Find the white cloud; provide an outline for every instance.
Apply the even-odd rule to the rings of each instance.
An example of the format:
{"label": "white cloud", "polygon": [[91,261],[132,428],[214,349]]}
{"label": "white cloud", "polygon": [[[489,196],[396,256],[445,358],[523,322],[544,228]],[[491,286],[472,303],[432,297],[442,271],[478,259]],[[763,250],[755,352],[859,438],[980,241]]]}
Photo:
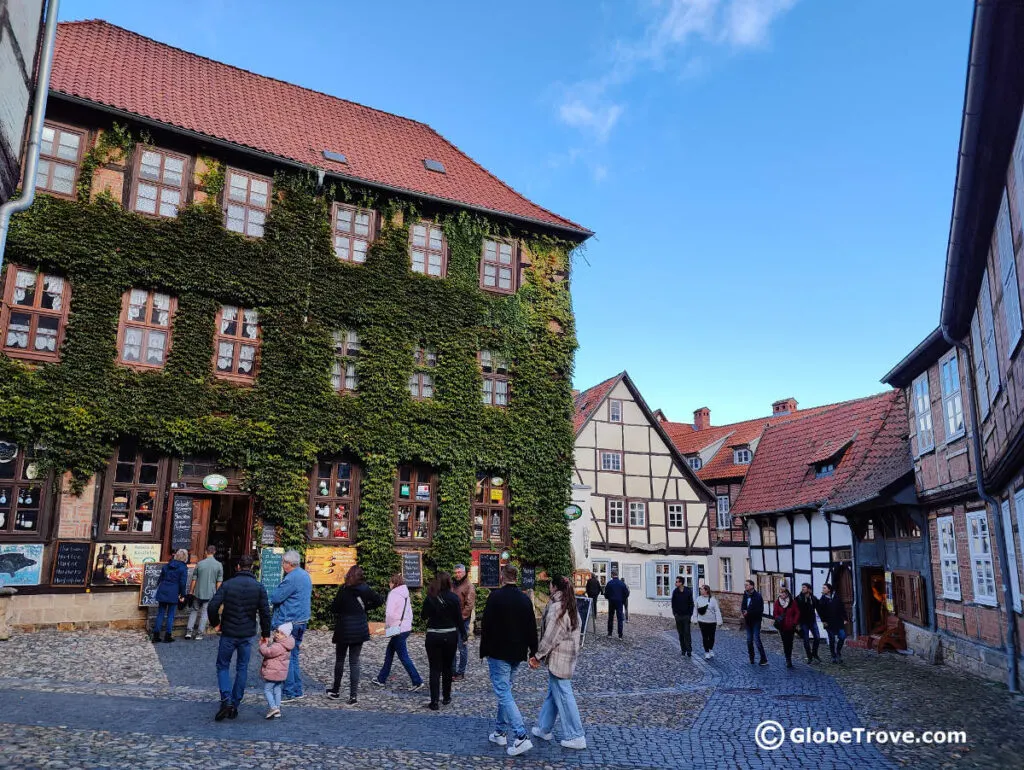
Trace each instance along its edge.
{"label": "white cloud", "polygon": [[595,103],[588,106],[581,98],[575,98],[565,102],[560,106],[559,113],[560,118],[565,124],[578,128],[584,129],[592,134],[598,142],[603,143],[608,137],[622,113],[623,108],[617,104],[603,104]]}
{"label": "white cloud", "polygon": [[771,24],[779,16],[792,8],[797,0],[732,0],[727,10],[724,33],[726,41],[737,47],[748,47],[761,45],[766,41]]}

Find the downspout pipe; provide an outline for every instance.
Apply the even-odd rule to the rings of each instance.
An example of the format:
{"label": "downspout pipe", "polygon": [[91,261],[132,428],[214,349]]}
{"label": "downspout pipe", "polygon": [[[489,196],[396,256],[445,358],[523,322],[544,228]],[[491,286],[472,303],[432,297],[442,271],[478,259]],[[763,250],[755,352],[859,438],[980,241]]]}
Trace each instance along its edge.
{"label": "downspout pipe", "polygon": [[0,267],[2,267],[9,224],[12,215],[27,210],[34,201],[41,140],[52,69],[58,18],[59,0],[48,0],[43,40],[40,57],[28,141],[25,154],[25,165],[21,196],[6,202],[0,208]]}
{"label": "downspout pipe", "polygon": [[981,442],[981,421],[979,415],[978,396],[973,377],[974,365],[972,354],[969,346],[953,337],[946,322],[942,322],[941,327],[944,339],[950,344],[961,351],[966,361],[968,374],[966,378],[972,425],[972,439],[976,465],[976,487],[978,495],[994,513],[994,527],[1002,581],[1003,605],[1007,613],[1007,630],[1005,648],[1008,659],[1008,690],[1012,693],[1018,693],[1018,660],[1019,648],[1016,630],[1016,621],[1011,587],[1009,577],[1009,560],[1002,519],[1002,513],[1000,503],[986,491],[984,484],[984,463]]}

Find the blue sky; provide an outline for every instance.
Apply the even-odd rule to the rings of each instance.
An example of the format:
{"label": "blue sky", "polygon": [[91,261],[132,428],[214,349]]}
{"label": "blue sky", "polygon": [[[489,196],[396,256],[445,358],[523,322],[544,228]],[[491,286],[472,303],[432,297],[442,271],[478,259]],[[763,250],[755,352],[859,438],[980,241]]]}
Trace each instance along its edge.
{"label": "blue sky", "polygon": [[185,0],[161,4],[114,0],[63,0],[62,19],[103,18],[168,43],[245,68],[426,122],[523,194],[597,232],[574,269],[573,288],[580,344],[574,383],[582,389],[626,368],[650,405],[683,422],[706,404],[714,425],[765,414],[774,400],[792,395],[806,407],[879,392],[879,378],[937,325],[972,14],[971,0],[856,0],[668,0],[483,3]]}

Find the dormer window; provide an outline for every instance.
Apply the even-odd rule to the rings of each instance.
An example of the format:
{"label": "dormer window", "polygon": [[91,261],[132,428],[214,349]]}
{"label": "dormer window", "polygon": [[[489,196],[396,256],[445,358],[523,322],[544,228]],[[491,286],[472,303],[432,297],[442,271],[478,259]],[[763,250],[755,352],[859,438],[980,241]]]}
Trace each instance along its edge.
{"label": "dormer window", "polygon": [[699,456],[694,456],[686,458],[688,464],[692,470],[696,471],[701,469],[703,465],[702,458]]}
{"label": "dormer window", "polygon": [[747,448],[734,449],[734,464],[739,465],[743,465],[750,464],[752,460],[752,452]]}
{"label": "dormer window", "polygon": [[832,476],[834,474],[836,466],[836,461],[832,460],[815,464],[815,474],[816,478],[823,478]]}

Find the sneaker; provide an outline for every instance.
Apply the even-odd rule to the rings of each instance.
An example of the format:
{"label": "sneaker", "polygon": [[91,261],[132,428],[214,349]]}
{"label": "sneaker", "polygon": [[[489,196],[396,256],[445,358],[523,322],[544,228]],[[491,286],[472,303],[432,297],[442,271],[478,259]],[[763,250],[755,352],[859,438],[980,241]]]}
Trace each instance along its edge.
{"label": "sneaker", "polygon": [[155,631],[152,635],[151,640],[152,643],[159,643],[161,642],[161,638],[159,633]]}
{"label": "sneaker", "polygon": [[204,638],[203,634],[196,633],[194,637],[193,637],[195,641],[200,641]]}
{"label": "sneaker", "polygon": [[284,696],[281,700],[282,704],[286,703],[300,700],[305,698],[305,693],[299,693],[301,694],[290,696]]}
{"label": "sneaker", "polygon": [[442,698],[441,702],[443,706],[448,706],[451,702],[451,698],[449,697],[447,698]]}
{"label": "sneaker", "polygon": [[227,714],[227,718],[232,720],[236,719],[238,715],[238,711],[237,706],[231,705]]}
{"label": "sneaker", "polygon": [[423,707],[433,711],[437,711],[441,708],[438,703],[432,701],[432,702],[425,703]]}
{"label": "sneaker", "polygon": [[348,707],[349,706],[353,706],[357,704],[357,697],[353,696],[350,696],[347,702]]}
{"label": "sneaker", "polygon": [[371,684],[376,687],[381,688],[385,688],[385,684],[375,677],[371,679]]}
{"label": "sneaker", "polygon": [[708,655],[712,658],[716,657],[715,656],[715,654],[713,650],[712,650],[708,652]]}
{"label": "sneaker", "polygon": [[425,685],[422,681],[421,683],[412,685],[409,689],[410,692],[419,692],[423,690]]}
{"label": "sneaker", "polygon": [[579,750],[585,750],[587,747],[585,736],[583,736],[573,739],[560,741],[560,745],[565,748]]}
{"label": "sneaker", "polygon": [[553,733],[550,732],[546,733],[541,730],[538,726],[534,726],[531,731],[533,735],[545,741],[550,741],[554,738]]}
{"label": "sneaker", "polygon": [[462,681],[466,678],[464,674],[454,674],[452,678],[453,683],[454,682],[458,681]]}
{"label": "sneaker", "polygon": [[794,668],[794,664],[790,661],[787,661],[786,666],[788,669],[792,669]]}
{"label": "sneaker", "polygon": [[517,756],[526,752],[533,748],[532,741],[525,735],[520,737],[516,737],[512,744],[507,749],[507,754],[510,756]]}
{"label": "sneaker", "polygon": [[768,666],[769,664],[768,660],[766,659],[762,659],[759,663],[760,666]]}
{"label": "sneaker", "polygon": [[275,718],[280,717],[281,713],[279,709],[271,708],[264,717],[268,720]]}
{"label": "sneaker", "polygon": [[276,713],[274,714],[274,718],[281,718],[282,714],[280,709],[276,709]]}
{"label": "sneaker", "polygon": [[704,655],[704,659],[706,660],[710,660],[712,658],[712,654],[710,652],[706,652]]}
{"label": "sneaker", "polygon": [[327,689],[325,693],[325,697],[332,700],[339,700],[341,696],[339,692],[335,690]]}
{"label": "sneaker", "polygon": [[188,630],[187,630],[184,636],[185,640],[191,640],[193,637],[192,631]]}
{"label": "sneaker", "polygon": [[230,711],[231,705],[226,701],[222,701],[219,709],[214,718],[218,722],[223,721],[228,715]]}
{"label": "sneaker", "polygon": [[507,739],[505,734],[494,731],[488,737],[489,741],[496,744],[500,746],[507,746]]}

